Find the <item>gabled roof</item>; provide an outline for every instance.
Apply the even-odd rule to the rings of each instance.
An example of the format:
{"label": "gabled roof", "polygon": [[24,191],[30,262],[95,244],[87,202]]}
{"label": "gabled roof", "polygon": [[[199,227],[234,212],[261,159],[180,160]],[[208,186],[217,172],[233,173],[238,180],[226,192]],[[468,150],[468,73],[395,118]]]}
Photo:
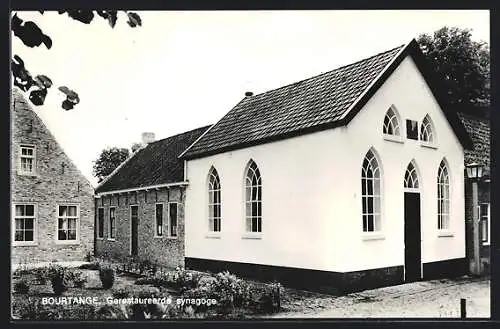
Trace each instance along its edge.
{"label": "gabled roof", "polygon": [[184,181],[184,161],[178,158],[181,153],[207,130],[211,126],[205,126],[193,130],[150,143],[137,151],[99,185],[96,189],[96,193],[100,193],[114,191],[132,189],[171,183],[175,183]]}
{"label": "gabled roof", "polygon": [[345,125],[353,118],[398,66],[405,57],[410,55],[418,67],[451,124],[461,143],[466,148],[471,146],[471,141],[455,112],[447,108],[440,86],[436,82],[416,41],[413,39],[409,44],[400,46],[354,63],[311,78],[253,96],[245,97],[218,122],[213,126],[195,143],[180,156],[185,159],[192,159],[242,148]]}
{"label": "gabled roof", "polygon": [[485,175],[490,175],[490,122],[489,118],[481,113],[472,114],[471,112],[467,113],[458,113],[458,114],[471,138],[473,143],[473,148],[471,149],[465,150],[465,164],[469,164],[475,162],[483,166]]}

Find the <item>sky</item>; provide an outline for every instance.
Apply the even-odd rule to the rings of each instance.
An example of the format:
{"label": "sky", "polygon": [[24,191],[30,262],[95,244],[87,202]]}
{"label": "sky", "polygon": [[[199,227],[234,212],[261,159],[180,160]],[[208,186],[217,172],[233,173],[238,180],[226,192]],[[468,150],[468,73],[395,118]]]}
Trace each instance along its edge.
{"label": "sky", "polygon": [[247,90],[256,94],[317,75],[409,42],[422,33],[431,34],[445,25],[472,29],[472,39],[489,43],[490,35],[489,11],[485,10],[323,10],[318,11],[153,11],[137,12],[143,20],[142,28],[129,28],[124,12],[119,14],[118,21],[113,30],[105,20],[97,16],[88,26],[56,12],[17,12],[21,19],[34,21],[53,41],[52,49],[26,47],[16,38],[12,38],[12,53],[21,56],[32,75],[44,74],[50,77],[56,87],[64,85],[78,92],[81,101],[73,110],[65,111],[59,106],[65,98],[54,86],[49,92],[44,105],[34,109],[51,131],[67,154],[92,184],[97,186],[97,180],[92,174],[92,165],[104,148],[115,146],[129,148],[134,142],[140,142],[142,132],[154,132],[157,140],[216,122],[242,99]]}

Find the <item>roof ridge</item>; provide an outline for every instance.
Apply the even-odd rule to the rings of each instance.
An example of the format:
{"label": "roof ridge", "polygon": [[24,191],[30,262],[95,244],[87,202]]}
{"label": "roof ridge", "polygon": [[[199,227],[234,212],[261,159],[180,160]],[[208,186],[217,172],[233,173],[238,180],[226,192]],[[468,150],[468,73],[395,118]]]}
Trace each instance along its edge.
{"label": "roof ridge", "polygon": [[186,134],[190,133],[194,131],[202,129],[206,129],[212,125],[210,124],[208,125],[207,125],[193,129],[180,133],[173,135],[157,140],[154,141],[148,144],[149,145],[167,140],[173,138]]}
{"label": "roof ridge", "polygon": [[406,46],[406,44],[402,44],[398,46],[393,48],[373,55],[359,60],[348,64],[343,65],[328,71],[320,73],[316,75],[291,83],[272,89],[256,94],[250,98],[259,96],[282,89],[287,88],[293,85],[301,83],[305,81],[313,79],[348,67],[353,66],[357,64],[371,59],[378,56],[388,53]]}

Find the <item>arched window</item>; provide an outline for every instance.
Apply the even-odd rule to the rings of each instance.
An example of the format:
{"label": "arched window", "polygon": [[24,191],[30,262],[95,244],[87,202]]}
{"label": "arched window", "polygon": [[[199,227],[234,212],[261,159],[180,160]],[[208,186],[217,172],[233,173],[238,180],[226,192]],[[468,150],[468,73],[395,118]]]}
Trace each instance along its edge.
{"label": "arched window", "polygon": [[386,113],[384,120],[383,127],[383,133],[389,135],[393,135],[400,136],[400,122],[397,114],[393,107],[390,107]]}
{"label": "arched window", "polygon": [[434,143],[435,141],[435,134],[433,125],[429,115],[426,115],[423,120],[421,125],[420,134],[420,139],[421,141],[425,141],[430,143]]}
{"label": "arched window", "polygon": [[209,200],[208,204],[209,212],[209,231],[214,232],[221,232],[221,191],[220,180],[216,170],[213,166],[209,171],[208,190]]}
{"label": "arched window", "polygon": [[362,207],[363,229],[364,232],[368,232],[379,231],[381,228],[381,176],[379,162],[372,150],[369,150],[364,159],[362,166],[361,178],[362,188]]}
{"label": "arched window", "polygon": [[438,218],[438,229],[449,229],[450,224],[449,221],[450,199],[450,186],[448,169],[445,161],[443,159],[439,166],[437,177],[437,194],[438,212],[437,210]]}
{"label": "arched window", "polygon": [[413,162],[414,161],[410,162],[405,173],[404,182],[404,188],[411,189],[417,189],[419,188],[419,184],[417,171]]}
{"label": "arched window", "polygon": [[261,175],[256,163],[251,159],[248,165],[245,177],[246,211],[246,232],[262,232],[262,194]]}

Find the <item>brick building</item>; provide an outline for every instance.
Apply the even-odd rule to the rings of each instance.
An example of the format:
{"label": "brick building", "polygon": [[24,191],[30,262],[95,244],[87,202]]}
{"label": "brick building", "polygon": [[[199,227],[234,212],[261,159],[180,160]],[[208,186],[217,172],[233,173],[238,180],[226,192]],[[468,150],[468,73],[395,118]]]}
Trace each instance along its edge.
{"label": "brick building", "polygon": [[102,181],[96,189],[96,236],[95,247],[96,255],[120,259],[132,256],[169,266],[184,266],[184,212],[185,190],[187,183],[184,179],[184,162],[178,159],[179,154],[196,140],[209,127],[207,126],[156,141],[151,133],[143,134],[142,147],[135,152],[111,174]]}
{"label": "brick building", "polygon": [[[489,108],[481,108],[475,107],[459,113],[459,115],[473,142],[473,148],[465,151],[464,158],[465,164],[476,163],[480,164],[483,168],[483,177],[478,183],[478,195],[480,228],[480,257],[484,274],[490,271],[490,238],[491,234],[490,207],[490,131]],[[472,182],[466,178],[465,185],[465,208],[467,223],[469,223],[473,216],[472,193]],[[467,231],[466,248],[469,261],[473,260],[473,252],[472,243],[473,239],[472,230],[472,225],[467,225]]]}
{"label": "brick building", "polygon": [[11,214],[12,241],[11,258],[13,263],[26,263],[56,261],[83,261],[88,252],[92,252],[94,235],[94,217],[93,188],[67,155],[18,89],[13,89],[11,101]]}

